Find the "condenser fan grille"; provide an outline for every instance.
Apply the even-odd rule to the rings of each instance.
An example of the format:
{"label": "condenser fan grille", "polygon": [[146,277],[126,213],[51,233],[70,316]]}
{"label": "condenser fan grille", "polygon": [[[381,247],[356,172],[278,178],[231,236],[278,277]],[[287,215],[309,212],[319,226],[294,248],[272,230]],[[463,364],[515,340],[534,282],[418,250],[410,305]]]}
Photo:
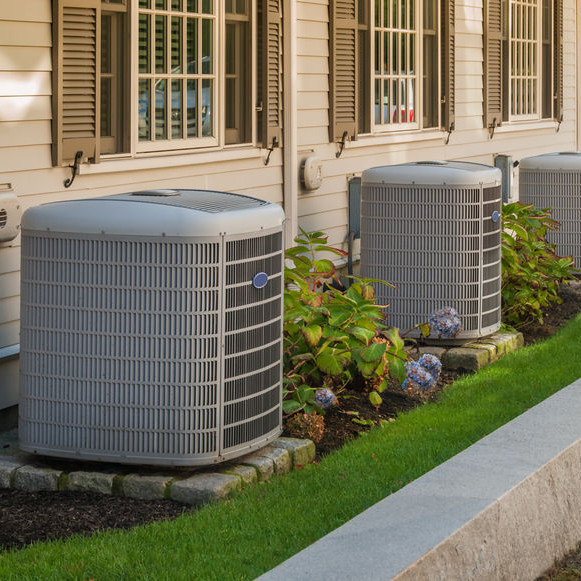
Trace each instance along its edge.
{"label": "condenser fan grille", "polygon": [[532,204],[541,209],[550,208],[552,217],[560,224],[558,231],[547,230],[546,237],[548,241],[556,245],[556,253],[560,256],[572,256],[576,265],[581,265],[581,159],[578,170],[532,169],[521,167],[519,177],[519,187],[520,201],[526,204]]}
{"label": "condenser fan grille", "polygon": [[445,306],[452,306],[461,314],[464,338],[479,336],[500,325],[500,219],[501,187],[424,185],[364,184],[362,188],[361,244],[361,276],[377,278],[393,283],[397,288],[391,289],[383,285],[377,285],[378,302],[390,305],[386,310],[388,324],[406,330],[427,321],[429,314]]}

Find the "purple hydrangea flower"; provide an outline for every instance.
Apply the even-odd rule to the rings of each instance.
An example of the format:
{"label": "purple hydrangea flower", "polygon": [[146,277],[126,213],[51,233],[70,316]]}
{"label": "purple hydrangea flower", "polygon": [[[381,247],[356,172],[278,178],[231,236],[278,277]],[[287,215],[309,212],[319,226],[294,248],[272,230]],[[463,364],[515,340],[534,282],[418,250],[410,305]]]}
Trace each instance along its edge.
{"label": "purple hydrangea flower", "polygon": [[332,390],[327,388],[321,388],[316,391],[315,396],[315,402],[319,407],[323,409],[327,409],[334,405],[337,401],[336,397]]}
{"label": "purple hydrangea flower", "polygon": [[431,314],[429,318],[429,324],[432,333],[437,334],[440,339],[453,339],[459,334],[462,329],[461,320],[456,310],[447,306]]}
{"label": "purple hydrangea flower", "polygon": [[416,388],[422,390],[427,390],[434,386],[436,382],[436,378],[418,362],[412,361],[405,364],[407,377],[406,381],[409,381],[404,389],[412,389]]}
{"label": "purple hydrangea flower", "polygon": [[437,380],[441,372],[442,367],[442,363],[435,355],[429,354],[423,354],[417,362],[423,367]]}

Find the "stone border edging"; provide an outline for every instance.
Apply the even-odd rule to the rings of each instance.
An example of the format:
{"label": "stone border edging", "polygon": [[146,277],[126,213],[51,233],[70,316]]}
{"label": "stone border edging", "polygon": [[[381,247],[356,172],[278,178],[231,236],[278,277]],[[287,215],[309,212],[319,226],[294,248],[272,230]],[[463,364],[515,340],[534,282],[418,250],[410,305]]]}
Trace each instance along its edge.
{"label": "stone border edging", "polygon": [[499,359],[504,354],[515,351],[524,346],[524,338],[522,332],[499,331],[490,336],[469,342],[460,346],[444,347],[434,345],[414,347],[409,351],[410,355],[416,359],[426,353],[437,356],[441,361],[445,369],[454,370],[476,371]]}
{"label": "stone border edging", "polygon": [[199,470],[186,472],[182,469],[178,471],[160,470],[155,473],[139,474],[139,467],[131,467],[129,473],[124,465],[122,473],[116,473],[109,463],[104,470],[98,470],[96,465],[92,464],[87,468],[87,462],[81,463],[82,469],[76,470],[55,469],[32,456],[12,456],[0,455],[0,488],[12,488],[30,492],[71,490],[113,495],[148,500],[169,499],[197,506],[229,497],[242,487],[266,481],[274,474],[282,474],[291,471],[294,467],[312,463],[315,458],[315,447],[313,441],[288,438],[279,438],[267,446],[230,462]]}

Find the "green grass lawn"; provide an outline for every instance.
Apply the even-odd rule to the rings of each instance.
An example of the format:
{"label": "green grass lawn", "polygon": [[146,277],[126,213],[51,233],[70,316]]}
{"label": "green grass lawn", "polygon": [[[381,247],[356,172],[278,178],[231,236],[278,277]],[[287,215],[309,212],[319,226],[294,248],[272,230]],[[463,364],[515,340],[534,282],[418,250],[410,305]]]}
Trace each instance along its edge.
{"label": "green grass lawn", "polygon": [[98,580],[121,579],[252,579],[281,562],[383,498],[444,461],[581,376],[581,320],[581,315],[547,341],[512,353],[475,375],[464,378],[447,388],[436,403],[427,404],[401,416],[387,427],[375,429],[323,459],[321,463],[273,479],[266,484],[250,487],[228,502],[210,506],[170,522],[157,523],[127,531],[108,532],[85,538],[39,544],[0,556],[0,579],[94,579]]}

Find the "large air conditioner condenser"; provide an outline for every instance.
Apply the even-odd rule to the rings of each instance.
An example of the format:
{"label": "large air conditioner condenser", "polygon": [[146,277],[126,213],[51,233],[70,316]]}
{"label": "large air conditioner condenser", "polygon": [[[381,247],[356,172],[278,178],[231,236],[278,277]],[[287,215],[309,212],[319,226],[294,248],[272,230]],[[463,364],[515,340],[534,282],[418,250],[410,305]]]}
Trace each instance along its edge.
{"label": "large air conditioner condenser", "polygon": [[551,208],[551,217],[561,224],[557,231],[548,230],[546,236],[547,240],[556,245],[556,253],[560,256],[572,256],[574,261],[577,266],[581,265],[581,152],[561,152],[541,155],[522,159],[519,166],[520,172],[519,201],[525,204],[532,204],[538,208]]}
{"label": "large air conditioner condenser", "polygon": [[[361,276],[389,281],[397,287],[393,289],[380,284],[376,285],[378,302],[389,305],[385,311],[388,324],[405,331],[428,321],[431,314],[445,307],[453,307],[461,318],[462,330],[454,339],[462,341],[490,335],[501,327],[501,172],[497,168],[466,162],[429,161],[372,168],[362,173],[361,230]],[[419,336],[419,329],[415,329],[408,336]],[[439,339],[433,332],[429,339]]]}
{"label": "large air conditioner condenser", "polygon": [[283,210],[277,205],[242,195],[196,190],[154,190],[36,206],[26,212],[23,219],[22,246],[20,430],[21,448],[31,453],[77,459],[160,465],[189,466],[209,464],[233,458],[265,445],[281,433],[282,362]]}

